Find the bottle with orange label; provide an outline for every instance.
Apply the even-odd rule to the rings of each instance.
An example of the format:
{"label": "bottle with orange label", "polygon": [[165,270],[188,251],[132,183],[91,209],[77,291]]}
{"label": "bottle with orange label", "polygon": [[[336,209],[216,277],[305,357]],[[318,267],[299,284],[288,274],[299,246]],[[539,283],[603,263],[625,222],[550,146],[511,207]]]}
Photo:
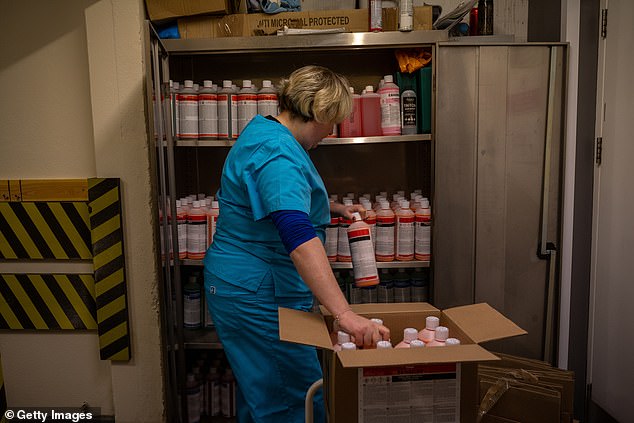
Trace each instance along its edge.
{"label": "bottle with orange label", "polygon": [[415,259],[427,261],[431,259],[431,210],[428,199],[422,197],[419,201],[419,205],[415,212]]}
{"label": "bottle with orange label", "polygon": [[200,201],[197,200],[193,202],[193,208],[188,212],[187,219],[187,258],[198,260],[203,259],[206,251],[206,215],[200,204]]}
{"label": "bottle with orange label", "polygon": [[397,222],[396,227],[396,260],[403,261],[409,261],[414,259],[414,246],[415,214],[410,208],[410,203],[406,200],[401,200],[396,218]]}
{"label": "bottle with orange label", "polygon": [[395,256],[394,234],[395,220],[395,216],[387,201],[381,202],[381,207],[376,214],[376,252],[376,261],[385,262],[393,261]]}
{"label": "bottle with orange label", "polygon": [[371,234],[369,225],[362,220],[359,212],[354,212],[353,217],[354,223],[351,224],[347,230],[347,234],[354,272],[355,284],[358,287],[367,287],[379,284],[379,279],[374,250],[372,246]]}

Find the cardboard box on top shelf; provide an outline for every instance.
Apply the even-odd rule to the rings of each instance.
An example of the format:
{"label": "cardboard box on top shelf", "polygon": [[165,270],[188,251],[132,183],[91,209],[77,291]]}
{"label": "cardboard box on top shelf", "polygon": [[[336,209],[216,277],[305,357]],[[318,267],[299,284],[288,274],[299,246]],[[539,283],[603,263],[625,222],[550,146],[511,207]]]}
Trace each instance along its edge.
{"label": "cardboard box on top shelf", "polygon": [[283,308],[279,308],[280,340],[314,346],[324,350],[324,389],[330,422],[362,422],[365,415],[394,417],[400,413],[424,421],[442,420],[466,423],[475,422],[478,403],[477,363],[500,359],[479,345],[483,342],[527,334],[521,328],[485,303],[456,307],[442,311],[426,303],[397,303],[392,304],[369,304],[351,305],[354,311],[368,318],[379,317],[390,330],[393,346],[401,341],[404,328],[410,327],[423,329],[427,315],[440,317],[440,324],[449,328],[449,336],[460,339],[460,346],[410,349],[334,351],[329,333],[332,329],[333,317],[323,308],[322,314],[308,313]]}
{"label": "cardboard box on top shelf", "polygon": [[192,16],[206,14],[227,14],[232,12],[231,5],[231,0],[145,0],[146,7],[151,21],[161,21],[188,16]]}
{"label": "cardboard box on top shelf", "polygon": [[[251,14],[235,14],[217,17],[205,16],[184,18],[177,20],[181,39],[233,37],[246,37],[260,35],[276,35],[277,31],[285,26],[292,28],[315,29],[324,29],[343,28],[345,32],[367,32],[369,28],[369,13],[367,9],[351,9],[347,10],[321,10],[298,12],[284,12],[276,14],[255,13]],[[398,21],[395,9],[384,9],[384,31],[396,31],[398,27]],[[421,16],[425,16],[431,29],[431,7],[424,7],[428,14],[421,12]]]}

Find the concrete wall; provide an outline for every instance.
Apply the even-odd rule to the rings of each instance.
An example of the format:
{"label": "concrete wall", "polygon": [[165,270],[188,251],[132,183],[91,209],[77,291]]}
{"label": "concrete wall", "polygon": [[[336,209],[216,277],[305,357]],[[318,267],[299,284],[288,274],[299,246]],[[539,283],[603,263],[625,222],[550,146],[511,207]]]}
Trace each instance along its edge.
{"label": "concrete wall", "polygon": [[0,26],[3,30],[0,48],[0,179],[118,177],[121,182],[132,358],[127,364],[100,361],[97,332],[0,332],[0,349],[9,406],[61,406],[76,407],[86,402],[108,414],[115,414],[117,422],[163,422],[164,407],[156,265],[151,207],[152,189],[144,106],[143,0],[67,0],[63,2],[0,0]]}

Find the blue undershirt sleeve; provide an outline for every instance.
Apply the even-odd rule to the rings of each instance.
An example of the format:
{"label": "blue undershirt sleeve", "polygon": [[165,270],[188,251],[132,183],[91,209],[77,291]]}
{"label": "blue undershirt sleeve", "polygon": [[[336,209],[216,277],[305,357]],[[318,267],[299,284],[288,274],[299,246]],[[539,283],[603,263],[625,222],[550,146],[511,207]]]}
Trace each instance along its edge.
{"label": "blue undershirt sleeve", "polygon": [[290,210],[281,210],[270,213],[270,216],[278,231],[283,244],[289,254],[299,246],[317,236],[315,230],[306,213],[300,211]]}

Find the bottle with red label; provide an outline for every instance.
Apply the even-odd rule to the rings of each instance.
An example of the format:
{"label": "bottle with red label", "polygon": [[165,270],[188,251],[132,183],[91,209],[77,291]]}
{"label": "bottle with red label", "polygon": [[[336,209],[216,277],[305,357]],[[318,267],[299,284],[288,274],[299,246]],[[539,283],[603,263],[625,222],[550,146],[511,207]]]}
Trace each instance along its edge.
{"label": "bottle with red label", "polygon": [[246,126],[257,113],[257,107],[258,93],[256,88],[252,84],[251,80],[243,80],[243,85],[237,97],[238,106],[237,110],[238,114],[238,135],[243,132],[243,131]]}
{"label": "bottle with red label", "polygon": [[354,272],[355,284],[358,287],[366,287],[380,284],[374,251],[372,244],[371,234],[369,225],[363,221],[359,213],[355,212],[353,216],[354,223],[349,226],[347,233]]}
{"label": "bottle with red label", "polygon": [[393,261],[395,257],[395,214],[390,208],[389,203],[386,201],[381,202],[381,207],[376,214],[376,260],[380,262],[386,262]]}
{"label": "bottle with red label", "polygon": [[428,261],[431,257],[431,210],[428,199],[424,198],[419,198],[418,206],[415,211],[415,259],[418,260]]}
{"label": "bottle with red label", "polygon": [[217,139],[218,135],[218,110],[217,93],[210,79],[203,82],[203,88],[199,90],[198,97],[199,129],[199,139],[206,140]]}
{"label": "bottle with red label", "polygon": [[403,261],[409,261],[414,259],[415,215],[413,211],[409,208],[410,206],[409,201],[405,200],[401,200],[396,219],[396,260]]}
{"label": "bottle with red label", "polygon": [[[326,231],[325,248],[327,257],[330,262],[337,262],[337,250],[338,238],[339,222],[339,218],[331,215],[330,224],[326,227]],[[335,202],[332,199],[331,202]]]}
{"label": "bottle with red label", "polygon": [[193,80],[184,80],[184,87],[178,92],[179,122],[179,128],[178,139],[198,139],[198,94],[194,87]]}

